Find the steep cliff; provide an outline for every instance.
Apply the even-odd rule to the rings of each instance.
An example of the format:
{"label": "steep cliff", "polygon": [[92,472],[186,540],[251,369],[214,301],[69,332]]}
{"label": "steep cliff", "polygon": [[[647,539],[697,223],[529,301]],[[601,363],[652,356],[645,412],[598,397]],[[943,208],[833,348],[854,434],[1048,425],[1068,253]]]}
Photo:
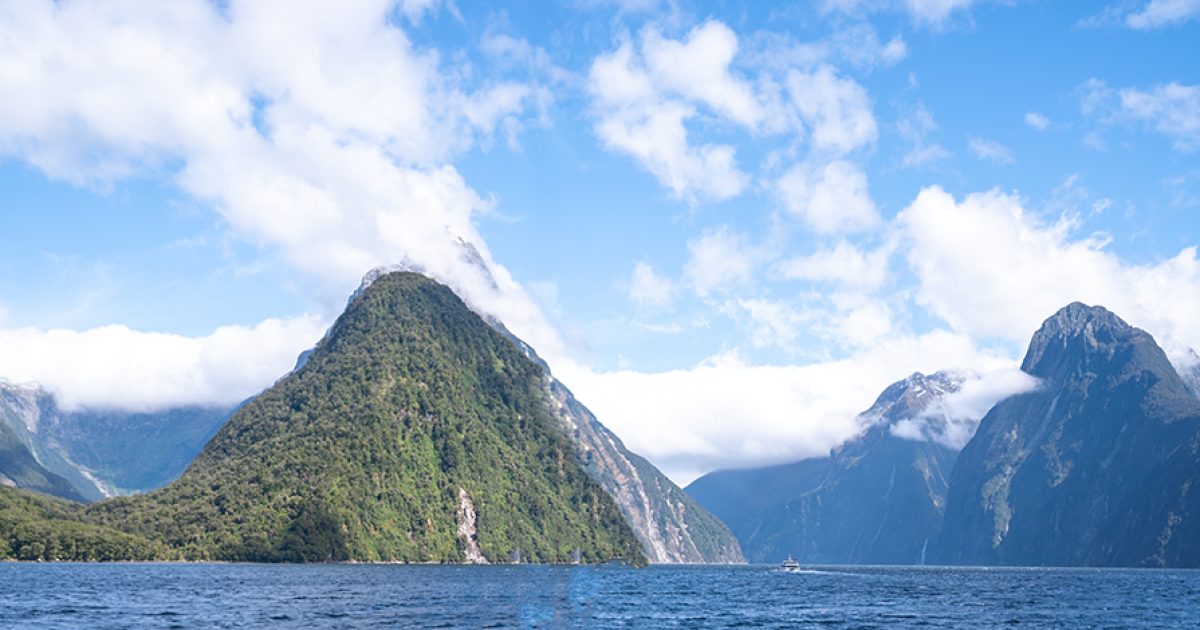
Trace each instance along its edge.
{"label": "steep cliff", "polygon": [[1190,489],[1199,481],[1200,407],[1153,338],[1105,309],[1073,303],[1047,320],[1033,337],[1021,369],[1041,379],[1040,389],[999,402],[983,419],[976,434],[960,454],[951,479],[943,533],[936,546],[936,560],[950,564],[1082,566],[1200,566],[1200,495]]}

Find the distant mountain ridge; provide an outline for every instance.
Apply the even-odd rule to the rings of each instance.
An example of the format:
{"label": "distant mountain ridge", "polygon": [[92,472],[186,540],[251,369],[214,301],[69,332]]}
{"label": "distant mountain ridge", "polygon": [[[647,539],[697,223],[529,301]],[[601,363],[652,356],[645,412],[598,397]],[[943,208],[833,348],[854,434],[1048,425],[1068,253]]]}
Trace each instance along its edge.
{"label": "distant mountain ridge", "polygon": [[52,394],[37,385],[19,385],[0,380],[0,421],[46,469],[67,480],[84,500],[96,500],[160,488],[179,476],[237,407],[184,406],[153,412],[137,412],[110,410],[89,410],[63,411]]}
{"label": "distant mountain ridge", "polygon": [[865,428],[863,434],[831,452],[830,456],[760,469],[719,471],[700,477],[685,490],[730,526],[751,562],[776,562],[789,554],[802,562],[831,563],[921,564],[928,544],[940,531],[948,478],[957,452],[933,439],[910,439],[896,435],[900,423],[918,418],[936,426],[942,420],[936,412],[938,403],[948,394],[957,392],[968,375],[946,370],[929,376],[916,373],[889,386],[859,418]]}

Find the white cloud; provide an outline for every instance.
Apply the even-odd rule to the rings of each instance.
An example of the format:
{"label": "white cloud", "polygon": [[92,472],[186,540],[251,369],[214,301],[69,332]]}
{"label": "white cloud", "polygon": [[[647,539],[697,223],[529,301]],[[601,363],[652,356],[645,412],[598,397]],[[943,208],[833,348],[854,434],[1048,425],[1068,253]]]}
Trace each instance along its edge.
{"label": "white cloud", "polygon": [[751,87],[744,81],[731,74],[730,66],[738,50],[738,37],[730,28],[718,21],[710,21],[691,30],[683,41],[671,40],[652,28],[645,33],[642,49],[647,69],[655,80],[655,84],[691,100],[702,102],[726,117],[749,129],[755,129],[767,115]]}
{"label": "white cloud", "polygon": [[902,162],[905,167],[913,167],[917,168],[929,166],[941,160],[951,157],[952,153],[936,143],[930,142],[929,137],[939,128],[928,109],[921,103],[911,112],[900,119],[897,123],[897,130],[900,136],[912,145],[912,149],[903,157]]}
{"label": "white cloud", "polygon": [[882,223],[878,211],[869,193],[866,174],[857,166],[845,160],[836,160],[823,165],[801,163],[791,168],[777,182],[778,191],[786,208],[799,216],[818,233],[832,233],[853,232],[871,229]]}
{"label": "white cloud", "polygon": [[455,15],[462,22],[462,17],[458,12],[452,0],[400,0],[399,4],[399,8],[409,20],[418,24],[425,13],[434,11],[439,5],[446,4],[451,13]]}
{"label": "white cloud", "polygon": [[1080,87],[1082,113],[1095,119],[1100,127],[1089,132],[1084,139],[1085,145],[1101,150],[1105,147],[1101,133],[1114,125],[1140,123],[1174,140],[1174,150],[1190,154],[1200,148],[1200,86],[1189,86],[1173,83],[1155,86],[1148,90],[1131,87],[1117,90],[1108,87],[1104,81],[1092,78]]}
{"label": "white cloud", "polygon": [[866,348],[878,343],[883,339],[896,333],[893,311],[886,302],[870,299],[861,294],[844,293],[831,296],[838,310],[827,329],[839,342],[853,348]]}
{"label": "white cloud", "polygon": [[800,327],[812,324],[812,318],[796,311],[785,302],[763,299],[739,299],[736,304],[745,311],[752,323],[750,342],[758,348],[777,346],[787,349],[802,332]]}
{"label": "white cloud", "polygon": [[733,146],[712,144],[695,147],[689,143],[685,121],[698,115],[696,108],[685,100],[660,93],[630,43],[626,42],[611,54],[598,57],[589,71],[589,89],[594,98],[598,116],[594,130],[609,149],[629,154],[679,198],[694,200],[697,195],[717,199],[739,195],[750,179],[736,167]]}
{"label": "white cloud", "polygon": [[751,366],[735,351],[718,354],[691,369],[649,374],[626,370],[602,374],[569,362],[555,366],[555,372],[591,410],[633,450],[647,457],[681,486],[714,469],[770,465],[823,455],[861,430],[855,416],[866,409],[887,385],[917,370],[932,372],[952,365],[983,372],[1013,367],[1013,360],[979,352],[965,336],[938,331],[921,336],[897,335],[881,339],[879,343],[846,359],[825,361],[802,366]]}
{"label": "white cloud", "polygon": [[830,48],[825,56],[837,55],[859,67],[870,68],[878,66],[888,67],[893,65],[907,57],[907,45],[898,33],[885,44],[881,44],[875,29],[864,22],[836,31],[830,38],[826,45]]}
{"label": "white cloud", "polygon": [[745,236],[731,231],[726,226],[716,230],[708,230],[703,236],[688,243],[689,259],[684,268],[684,276],[697,295],[706,296],[715,291],[749,283],[753,277],[759,255],[749,244]]}
{"label": "white cloud", "polygon": [[940,27],[957,11],[965,10],[978,0],[822,0],[819,4],[821,10],[828,13],[835,11],[854,16],[861,16],[868,13],[889,9],[905,10],[915,22],[935,28]]}
{"label": "white cloud", "polygon": [[[23,95],[0,100],[0,154],[28,162],[51,177],[91,187],[141,172],[172,168],[175,184],[219,213],[232,233],[278,254],[318,287],[318,317],[328,322],[368,268],[406,259],[453,286],[477,307],[498,315],[518,334],[550,352],[559,342],[538,308],[502,267],[493,264],[473,222],[490,208],[446,161],[544,105],[545,91],[535,85],[489,75],[473,79],[470,66],[459,63],[444,69],[436,53],[417,49],[390,19],[393,7],[419,15],[436,3],[350,2],[298,10],[288,2],[231,3],[219,15],[213,4],[202,0],[141,4],[32,1],[0,6],[0,41],[5,41],[5,63],[0,64],[0,93]],[[476,257],[465,256],[461,239],[477,244]],[[271,383],[259,379],[251,389]]]}
{"label": "white cloud", "polygon": [[1193,152],[1200,148],[1200,86],[1185,86],[1177,83],[1156,86],[1149,91],[1144,91],[1134,88],[1121,89],[1119,93],[1122,113],[1132,119],[1146,123],[1157,131],[1175,140],[1174,148],[1182,152]]}
{"label": "white cloud", "polygon": [[969,8],[976,0],[904,0],[911,16],[918,22],[936,26],[943,23],[957,10]]}
{"label": "white cloud", "polygon": [[1040,113],[1036,112],[1029,112],[1025,115],[1024,120],[1027,125],[1040,131],[1043,131],[1050,126],[1051,122],[1047,117]]}
{"label": "white cloud", "polygon": [[192,338],[166,334],[140,332],[114,325],[81,332],[66,330],[41,331],[32,329],[0,330],[0,374],[11,381],[37,383],[56,393],[59,405],[68,410],[79,408],[118,408],[145,411],[190,404],[234,404],[260,392],[293,367],[299,354],[314,344],[323,335],[326,324],[311,316],[288,320],[270,319],[253,327],[231,326],[221,328],[206,337]]}
{"label": "white cloud", "polygon": [[916,417],[898,422],[891,429],[891,433],[900,437],[918,441],[931,440],[956,450],[961,450],[975,433],[980,421],[996,403],[1011,396],[1032,391],[1038,387],[1038,380],[1016,368],[1009,368],[988,373],[982,377],[968,378],[958,391],[945,396],[937,404],[931,405]]}
{"label": "white cloud", "polygon": [[1140,12],[1132,13],[1126,16],[1125,23],[1131,28],[1142,30],[1147,30],[1180,23],[1193,19],[1200,15],[1200,0],[1151,0]]}
{"label": "white cloud", "polygon": [[881,43],[877,30],[865,21],[848,25],[835,23],[833,33],[819,40],[811,41],[798,41],[787,35],[769,32],[759,32],[747,38],[752,44],[745,53],[744,66],[768,69],[773,72],[786,74],[787,70],[794,67],[811,69],[823,63],[836,65],[842,61],[859,68],[868,69],[892,66],[907,57],[908,49],[903,37],[897,34],[885,43]]}
{"label": "white cloud", "polygon": [[629,299],[639,309],[661,309],[670,308],[679,289],[673,280],[657,274],[649,263],[640,260],[635,266],[628,288]]}
{"label": "white cloud", "polygon": [[834,69],[827,65],[822,65],[810,73],[794,69],[788,73],[787,87],[793,103],[804,122],[811,130],[811,141],[816,150],[843,154],[874,142],[878,136],[878,129],[872,113],[871,101],[864,88],[852,79],[838,77]]}
{"label": "white cloud", "polygon": [[1200,347],[1200,332],[1193,323],[1200,317],[1200,266],[1194,246],[1183,250],[1176,257],[1140,265],[1129,264],[1104,249],[1111,238],[1101,233],[1077,238],[1078,220],[1071,214],[1050,223],[1023,209],[1020,198],[996,190],[969,195],[960,203],[937,186],[923,190],[897,220],[908,241],[906,256],[917,278],[916,300],[953,329],[976,339],[999,338],[1018,344],[1027,342],[1044,320],[1072,301],[1103,305],[1134,325],[1149,330],[1173,357],[1188,347]]}
{"label": "white cloud", "polygon": [[1003,165],[1015,163],[1015,159],[1008,148],[993,140],[974,137],[969,137],[968,142],[968,148],[978,159],[990,161],[997,164]]}
{"label": "white cloud", "polygon": [[845,241],[841,241],[832,249],[825,249],[806,256],[795,257],[780,263],[779,270],[783,277],[790,279],[823,282],[835,282],[855,288],[870,289],[877,289],[884,283],[887,274],[888,260],[892,252],[892,247],[882,247],[873,252],[866,252]]}

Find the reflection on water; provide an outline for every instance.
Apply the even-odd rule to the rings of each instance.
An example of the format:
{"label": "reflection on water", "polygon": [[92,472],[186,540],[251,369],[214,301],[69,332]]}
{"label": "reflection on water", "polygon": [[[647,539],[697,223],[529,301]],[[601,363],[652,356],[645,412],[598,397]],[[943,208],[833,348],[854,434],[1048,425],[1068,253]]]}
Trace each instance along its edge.
{"label": "reflection on water", "polygon": [[1163,628],[1200,627],[1200,572],[1155,570],[948,569],[916,567],[810,567],[794,574],[763,566],[652,567],[640,570],[621,567],[509,566],[138,564],[110,565],[0,563],[0,628],[353,628],[376,627],[433,628],[879,628]]}

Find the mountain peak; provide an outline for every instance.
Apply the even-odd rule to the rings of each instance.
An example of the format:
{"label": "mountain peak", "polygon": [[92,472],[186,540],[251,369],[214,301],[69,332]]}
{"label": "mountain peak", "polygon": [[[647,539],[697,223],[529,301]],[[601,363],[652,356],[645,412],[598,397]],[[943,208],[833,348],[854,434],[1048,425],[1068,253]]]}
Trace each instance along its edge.
{"label": "mountain peak", "polygon": [[1053,372],[1052,364],[1056,365],[1066,349],[1072,347],[1096,348],[1131,341],[1136,337],[1143,337],[1151,343],[1152,339],[1147,333],[1130,325],[1113,313],[1101,306],[1089,306],[1076,301],[1061,309],[1045,321],[1033,337],[1021,369],[1036,376],[1046,376]]}

